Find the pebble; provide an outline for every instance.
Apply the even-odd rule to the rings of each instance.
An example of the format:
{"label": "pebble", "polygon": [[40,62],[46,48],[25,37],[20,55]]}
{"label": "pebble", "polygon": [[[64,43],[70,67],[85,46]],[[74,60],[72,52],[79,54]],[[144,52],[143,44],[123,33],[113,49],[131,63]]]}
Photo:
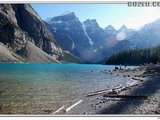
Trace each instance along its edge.
{"label": "pebble", "polygon": [[91,104],[91,108],[92,107],[95,105]]}
{"label": "pebble", "polygon": [[88,114],[90,113],[85,112],[82,114]]}
{"label": "pebble", "polygon": [[45,111],[43,112],[51,113],[53,111],[51,110],[47,109],[42,111]]}
{"label": "pebble", "polygon": [[96,108],[96,104],[97,105],[100,103],[96,103],[95,106]]}
{"label": "pebble", "polygon": [[158,102],[156,98],[151,101],[155,102]]}
{"label": "pebble", "polygon": [[156,114],[160,114],[160,110],[156,110],[155,114],[156,112]]}

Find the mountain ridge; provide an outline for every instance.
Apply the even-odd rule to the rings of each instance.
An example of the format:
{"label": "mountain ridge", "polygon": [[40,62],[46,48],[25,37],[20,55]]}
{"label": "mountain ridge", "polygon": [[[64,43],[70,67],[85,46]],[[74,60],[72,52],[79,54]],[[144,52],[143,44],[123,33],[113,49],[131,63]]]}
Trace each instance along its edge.
{"label": "mountain ridge", "polygon": [[[115,41],[117,45],[119,41],[116,40],[116,36],[119,32],[123,32],[117,30],[112,26],[111,25],[107,27],[104,29],[99,26],[96,20],[97,19],[86,19],[85,21],[81,22],[74,12],[71,12],[68,14],[57,16],[50,19],[51,21],[46,21],[46,24],[54,36],[55,34],[56,39],[59,44],[63,49],[68,51],[79,57],[88,63],[98,63],[98,62],[103,60],[106,56],[103,54],[107,53],[106,50],[111,50],[109,49],[107,44],[109,43],[108,41],[112,38],[114,38],[114,43]],[[126,27],[124,32],[127,34],[133,31],[127,28]],[[53,19],[54,21],[53,23],[52,21]],[[74,49],[70,49],[73,48],[74,45]],[[121,27],[124,28],[124,26]]]}
{"label": "mountain ridge", "polygon": [[[151,47],[155,45],[160,43],[158,39],[160,38],[160,36],[156,35],[156,33],[155,29],[158,31],[160,31],[159,27],[155,27],[160,24],[159,20],[154,21],[154,22],[145,24],[140,30],[136,30],[128,28],[124,25],[123,25],[117,30],[111,25],[109,25],[103,29],[103,28],[100,27],[95,19],[86,19],[85,21],[81,22],[79,20],[79,28],[84,28],[83,29],[83,31],[81,30],[81,36],[76,36],[76,32],[78,32],[72,29],[68,29],[68,31],[67,32],[63,31],[66,35],[70,36],[71,39],[70,42],[72,41],[73,44],[78,41],[80,41],[80,39],[76,39],[76,37],[81,37],[82,40],[84,35],[86,37],[88,38],[83,41],[87,44],[89,43],[91,45],[84,46],[89,49],[88,50],[82,50],[84,49],[78,50],[79,48],[75,49],[77,50],[79,54],[83,54],[84,51],[86,52],[86,55],[79,55],[79,57],[83,59],[87,56],[89,57],[86,59],[85,59],[87,63],[103,63],[98,61],[105,61],[105,59],[108,59],[111,55],[127,49],[132,49],[137,47],[140,48]],[[73,38],[71,34],[69,33],[74,31],[75,32],[75,36]],[[78,18],[74,12],[74,17]],[[153,41],[152,37],[156,39]],[[78,55],[73,52],[73,54]],[[69,44],[69,41],[66,43]],[[147,33],[151,33],[150,35]],[[149,29],[148,27],[145,26],[149,26]],[[80,43],[79,46],[81,46]],[[60,39],[55,39],[58,40]],[[147,31],[146,30],[147,27]]]}
{"label": "mountain ridge", "polygon": [[[31,6],[30,4],[0,4],[0,34],[0,42],[4,44],[7,48],[8,49],[12,51],[16,54],[22,57],[27,60],[29,58],[23,57],[26,55],[23,55],[22,51],[27,50],[26,48],[26,44],[28,41],[32,43],[33,43],[32,47],[36,49],[38,53],[41,53],[41,55],[46,57],[49,60],[51,56],[52,60],[53,63],[57,63],[57,59],[64,54],[62,49],[61,48],[57,43],[57,42],[54,37],[46,26],[42,19],[40,17],[37,13]],[[36,58],[35,61],[31,61],[36,63]],[[45,63],[46,62],[47,64],[47,60],[43,62]],[[35,52],[33,51],[29,51],[33,53]],[[50,57],[47,57],[49,54]]]}

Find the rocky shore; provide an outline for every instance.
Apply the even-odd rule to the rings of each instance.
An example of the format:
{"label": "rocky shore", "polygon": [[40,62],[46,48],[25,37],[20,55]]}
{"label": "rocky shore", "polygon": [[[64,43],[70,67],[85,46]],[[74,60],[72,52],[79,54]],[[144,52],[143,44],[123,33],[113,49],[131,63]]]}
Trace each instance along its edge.
{"label": "rocky shore", "polygon": [[89,115],[106,114],[104,115],[113,114],[127,114],[132,115],[132,114],[136,115],[153,114],[160,114],[160,80],[159,82],[160,74],[156,71],[151,71],[147,72],[145,67],[140,67],[135,69],[129,70],[111,70],[113,71],[106,70],[102,71],[108,74],[112,74],[123,75],[123,77],[130,77],[130,78],[135,80],[137,84],[121,89],[116,93],[107,94],[109,93],[104,91],[104,92],[89,96],[86,95],[84,99],[78,104],[68,111],[66,112],[63,108],[63,112],[61,109],[58,113],[55,114],[59,114],[80,115],[78,114],[85,115]]}
{"label": "rocky shore", "polygon": [[127,75],[131,75],[132,78],[133,76],[133,75],[140,78],[144,78],[140,83],[139,85],[135,86],[134,87],[121,92],[120,94],[124,95],[139,96],[145,96],[148,98],[146,99],[139,99],[138,97],[134,99],[127,99],[129,98],[123,99],[118,100],[120,101],[112,102],[110,106],[105,106],[96,113],[103,114],[134,114],[136,115],[141,114],[139,115],[148,114],[159,114],[160,112],[160,83],[159,81],[160,75],[159,73],[155,71],[151,72],[147,72],[145,69],[141,68],[140,69],[136,69],[128,73],[130,74]]}

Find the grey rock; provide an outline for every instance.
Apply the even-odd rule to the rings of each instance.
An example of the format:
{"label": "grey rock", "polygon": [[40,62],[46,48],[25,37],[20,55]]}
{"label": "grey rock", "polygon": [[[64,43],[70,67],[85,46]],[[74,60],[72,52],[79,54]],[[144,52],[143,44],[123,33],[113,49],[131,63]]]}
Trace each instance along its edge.
{"label": "grey rock", "polygon": [[[66,55],[63,55],[68,53],[63,53],[66,51],[63,51],[56,41],[54,37],[46,26],[42,19],[40,17],[36,12],[31,6],[30,4],[0,4],[0,42],[1,42],[8,47],[7,48],[11,50],[22,57],[26,57],[25,53],[24,55],[25,46],[28,40],[29,41],[33,43],[33,44],[44,52],[49,55],[55,60],[61,60],[62,57]],[[73,58],[75,57],[71,55],[68,57]],[[62,59],[65,60],[65,57]]]}

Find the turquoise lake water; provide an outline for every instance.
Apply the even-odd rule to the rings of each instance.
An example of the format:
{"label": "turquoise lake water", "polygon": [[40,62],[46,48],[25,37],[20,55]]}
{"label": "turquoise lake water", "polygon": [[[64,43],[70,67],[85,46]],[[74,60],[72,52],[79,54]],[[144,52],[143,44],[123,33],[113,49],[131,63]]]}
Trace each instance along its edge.
{"label": "turquoise lake water", "polygon": [[115,66],[99,65],[94,65],[72,64],[0,64],[0,93],[1,97],[0,102],[0,113],[3,114],[44,114],[48,112],[48,110],[54,111],[61,107],[62,105],[69,106],[75,102],[79,100],[84,98],[88,93],[93,91],[100,90],[108,88],[112,88],[122,84],[125,85],[128,80],[123,77],[115,75],[103,73],[102,70],[107,70],[114,69]]}

